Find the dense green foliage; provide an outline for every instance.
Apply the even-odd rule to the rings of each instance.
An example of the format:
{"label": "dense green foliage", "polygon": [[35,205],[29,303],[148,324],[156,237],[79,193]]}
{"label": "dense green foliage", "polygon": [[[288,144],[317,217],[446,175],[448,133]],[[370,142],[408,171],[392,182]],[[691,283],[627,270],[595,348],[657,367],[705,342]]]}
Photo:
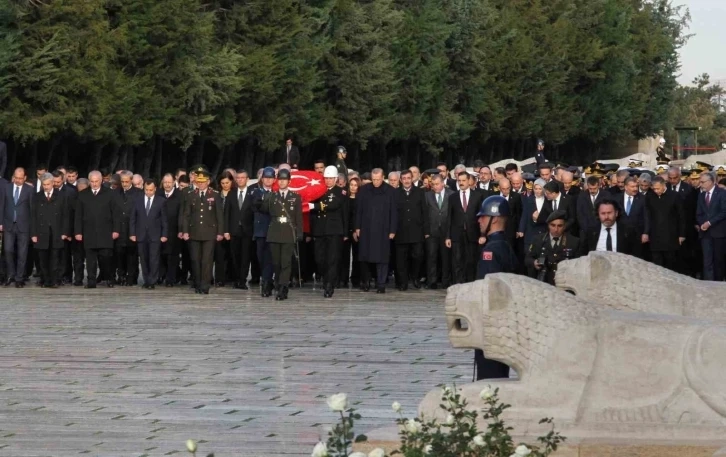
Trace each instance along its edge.
{"label": "dense green foliage", "polygon": [[440,157],[457,160],[479,156],[486,160],[529,154],[535,137],[545,137],[550,145],[603,145],[660,131],[672,125],[679,52],[688,14],[660,0],[0,0],[0,136],[11,140],[15,150],[27,151],[19,162],[31,167],[38,161],[72,161],[81,166],[135,167],[149,174],[202,161],[215,168],[228,164],[253,168],[274,160],[273,153],[290,134],[304,147],[303,164],[328,153],[336,143],[347,145],[352,166],[427,164]]}

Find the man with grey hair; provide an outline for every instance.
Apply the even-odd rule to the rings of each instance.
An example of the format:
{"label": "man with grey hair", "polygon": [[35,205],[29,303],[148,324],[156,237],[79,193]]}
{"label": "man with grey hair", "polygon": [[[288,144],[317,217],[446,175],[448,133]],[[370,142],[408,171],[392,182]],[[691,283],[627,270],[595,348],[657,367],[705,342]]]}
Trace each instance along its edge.
{"label": "man with grey hair", "polygon": [[454,167],[453,174],[454,178],[450,184],[447,180],[447,185],[453,192],[458,192],[459,188],[458,183],[458,177],[461,172],[467,172],[465,164],[458,164]]}
{"label": "man with grey hair", "polygon": [[125,170],[120,173],[121,182],[121,186],[118,191],[120,204],[119,212],[120,222],[120,237],[116,240],[114,248],[117,275],[120,286],[132,286],[137,284],[139,275],[139,260],[137,242],[130,240],[130,219],[135,200],[143,197],[144,192],[133,185],[134,174],[130,171]]}
{"label": "man with grey hair", "polygon": [[388,174],[388,183],[391,187],[395,189],[399,187],[400,183],[400,172],[396,171],[393,171]]}
{"label": "man with grey hair", "polygon": [[726,276],[726,192],[716,185],[717,175],[713,172],[703,172],[700,177],[699,181],[701,192],[698,196],[696,221],[698,226],[703,254],[703,279],[713,281],[723,281]]}
{"label": "man with grey hair", "polygon": [[92,171],[89,175],[88,181],[91,186],[79,192],[75,216],[74,226],[75,240],[83,242],[87,261],[87,283],[85,287],[89,289],[96,289],[98,268],[100,267],[101,277],[105,280],[108,287],[115,287],[112,257],[114,246],[114,241],[118,239],[121,229],[121,218],[119,209],[121,205],[119,193],[102,186],[102,174],[98,171]]}
{"label": "man with grey hair", "polygon": [[651,189],[651,183],[652,179],[650,174],[646,173],[642,173],[638,179],[639,189],[639,194],[643,195],[647,194]]}
{"label": "man with grey hair", "polygon": [[370,275],[371,267],[375,265],[377,293],[385,293],[391,250],[391,245],[390,241],[394,239],[398,223],[395,196],[395,190],[383,180],[384,175],[382,169],[376,168],[371,171],[371,185],[361,187],[357,197],[357,208],[353,239],[359,242],[359,259],[361,263],[361,290],[368,292],[370,288]]}
{"label": "man with grey hair", "polygon": [[138,189],[143,191],[144,185],[144,178],[139,174],[133,174],[132,179],[132,184],[134,188]]}
{"label": "man with grey hair", "polygon": [[70,238],[70,222],[68,215],[67,197],[54,189],[54,179],[52,174],[46,173],[39,178],[42,190],[33,196],[31,215],[31,229],[30,234],[32,243],[39,260],[41,279],[41,287],[48,288],[57,288],[61,278],[58,276],[62,250],[65,246],[65,240]]}
{"label": "man with grey hair", "polygon": [[32,196],[34,192],[32,186],[26,183],[26,173],[24,168],[16,168],[13,174],[12,183],[5,188],[4,209],[0,223],[0,231],[4,231],[4,247],[7,272],[6,287],[14,281],[17,288],[22,288],[25,284],[26,264],[30,239]]}

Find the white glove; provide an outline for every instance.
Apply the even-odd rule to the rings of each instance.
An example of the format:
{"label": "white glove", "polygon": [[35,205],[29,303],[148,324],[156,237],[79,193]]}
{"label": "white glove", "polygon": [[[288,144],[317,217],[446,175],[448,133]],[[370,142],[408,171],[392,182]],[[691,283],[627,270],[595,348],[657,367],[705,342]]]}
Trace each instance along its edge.
{"label": "white glove", "polygon": [[312,203],[308,203],[308,207],[311,211],[312,210],[314,209],[314,204]]}

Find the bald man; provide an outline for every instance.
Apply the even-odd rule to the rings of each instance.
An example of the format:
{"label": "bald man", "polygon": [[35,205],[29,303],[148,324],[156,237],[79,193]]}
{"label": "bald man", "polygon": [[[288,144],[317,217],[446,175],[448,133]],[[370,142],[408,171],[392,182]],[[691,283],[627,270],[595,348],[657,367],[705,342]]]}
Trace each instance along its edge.
{"label": "bald man", "polygon": [[418,188],[422,187],[423,183],[420,178],[421,176],[420,169],[416,166],[411,166],[408,171],[411,171],[413,179],[413,186]]}

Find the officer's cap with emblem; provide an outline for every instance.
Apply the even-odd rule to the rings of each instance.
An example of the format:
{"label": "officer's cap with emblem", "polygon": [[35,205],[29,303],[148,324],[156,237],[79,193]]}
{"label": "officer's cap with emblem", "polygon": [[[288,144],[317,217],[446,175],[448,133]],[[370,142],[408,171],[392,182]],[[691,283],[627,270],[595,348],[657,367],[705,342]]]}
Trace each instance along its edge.
{"label": "officer's cap with emblem", "polygon": [[726,176],[726,165],[715,165],[714,168],[714,170],[718,176]]}
{"label": "officer's cap with emblem", "polygon": [[699,170],[702,171],[710,171],[714,168],[713,167],[712,165],[701,161],[697,161],[695,166],[694,168]]}
{"label": "officer's cap with emblem", "polygon": [[695,168],[691,170],[689,176],[688,174],[689,179],[696,179],[700,178],[700,175],[702,172],[696,168]]}
{"label": "officer's cap with emblem", "polygon": [[475,179],[479,177],[479,174],[476,172],[472,170],[473,171],[467,171],[470,177],[476,178]]}
{"label": "officer's cap with emblem", "polygon": [[209,171],[206,168],[202,166],[198,166],[198,167],[192,170],[191,172],[196,174],[195,181],[200,182],[206,182],[210,179],[211,175]]}
{"label": "officer's cap with emblem", "polygon": [[668,165],[664,164],[660,164],[659,166],[658,164],[654,170],[657,174],[660,174],[668,171],[670,167]]}
{"label": "officer's cap with emblem", "polygon": [[494,217],[501,216],[510,216],[510,208],[507,199],[498,195],[494,195],[485,199],[481,205],[480,210],[477,214],[476,217],[485,216],[490,216]]}
{"label": "officer's cap with emblem", "polygon": [[278,180],[282,179],[289,180],[291,175],[290,170],[284,169],[282,169],[278,171],[277,178]]}
{"label": "officer's cap with emblem", "polygon": [[336,167],[332,165],[328,165],[324,170],[323,177],[326,178],[337,178],[339,173]]}
{"label": "officer's cap with emblem", "polygon": [[271,167],[265,167],[262,174],[262,178],[275,178],[276,176],[275,169]]}
{"label": "officer's cap with emblem", "polygon": [[628,168],[638,168],[643,166],[643,160],[631,159],[629,159]]}
{"label": "officer's cap with emblem", "polygon": [[566,212],[562,210],[556,210],[551,213],[548,217],[546,221],[547,225],[553,221],[558,220],[566,220],[566,216],[567,216]]}

